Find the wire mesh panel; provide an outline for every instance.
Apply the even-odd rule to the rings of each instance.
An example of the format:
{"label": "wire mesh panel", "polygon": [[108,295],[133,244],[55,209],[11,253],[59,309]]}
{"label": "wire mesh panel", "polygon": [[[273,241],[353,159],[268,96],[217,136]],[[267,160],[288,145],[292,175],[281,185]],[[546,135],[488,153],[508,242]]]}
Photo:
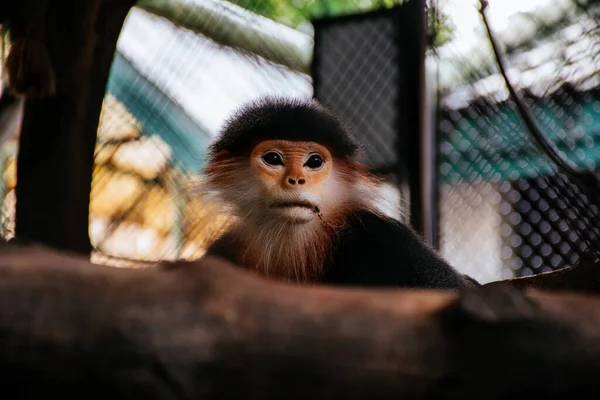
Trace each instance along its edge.
{"label": "wire mesh panel", "polygon": [[331,18],[314,21],[315,29],[315,52],[312,70],[316,97],[348,122],[354,132],[366,145],[365,162],[376,168],[395,166],[399,159],[397,150],[398,128],[398,111],[397,107],[400,95],[399,60],[400,49],[397,44],[398,27],[397,22],[398,10],[387,10],[364,15],[341,18]]}
{"label": "wire mesh panel", "polygon": [[418,186],[407,190],[414,176],[419,177],[420,86],[419,81],[421,71],[420,40],[422,27],[416,22],[423,11],[418,8],[419,2],[411,2],[411,8],[403,5],[367,13],[331,18],[324,18],[313,21],[315,29],[315,40],[312,73],[316,98],[348,122],[350,128],[365,146],[362,160],[376,172],[389,179],[390,189],[390,213],[407,221],[411,216],[410,207],[420,192]]}
{"label": "wire mesh panel", "polygon": [[[527,179],[511,183],[504,195],[507,203],[511,208],[506,207],[509,212],[506,219],[508,244],[513,252],[512,257],[508,258],[519,276],[549,271],[578,263],[583,255],[588,252],[597,250],[596,238],[598,234],[597,205],[589,203],[583,194],[574,187],[564,177],[551,176],[547,177]],[[569,198],[580,200],[580,204],[570,204]],[[565,192],[571,191],[571,197]]]}
{"label": "wire mesh panel", "polygon": [[[438,125],[439,149],[441,248],[445,256],[466,272],[483,281],[550,271],[575,264],[583,257],[596,257],[600,249],[599,234],[598,199],[588,195],[570,179],[560,172],[533,140],[507,91],[492,54],[475,2],[470,2],[472,22],[481,39],[470,47],[459,41],[452,42],[439,50],[436,60],[440,76],[441,98]],[[527,6],[508,21],[493,16],[505,10],[491,2],[487,11],[494,31],[505,52],[509,78],[520,92],[543,134],[574,168],[584,174],[595,175],[600,161],[600,32],[598,22],[599,9],[597,4],[582,5],[571,0]]]}

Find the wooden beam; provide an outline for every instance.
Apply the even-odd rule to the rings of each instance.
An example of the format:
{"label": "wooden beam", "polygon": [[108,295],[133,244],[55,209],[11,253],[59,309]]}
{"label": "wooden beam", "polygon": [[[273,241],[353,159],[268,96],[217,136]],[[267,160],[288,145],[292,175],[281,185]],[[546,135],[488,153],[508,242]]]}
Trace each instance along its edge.
{"label": "wooden beam", "polygon": [[111,63],[122,24],[134,0],[62,0],[50,2],[45,21],[45,42],[56,73],[56,94],[48,99],[26,100],[17,163],[17,175],[16,236],[30,239],[61,248],[89,254],[91,249],[88,231],[89,217],[89,201],[97,127]]}
{"label": "wooden beam", "polygon": [[204,36],[221,45],[236,49],[250,55],[257,55],[270,61],[284,66],[292,70],[308,74],[312,57],[312,40],[311,36],[262,16],[253,13],[230,2],[224,1],[210,1],[160,0],[139,0],[136,7],[166,19],[177,26],[187,29]]}
{"label": "wooden beam", "polygon": [[1,245],[0,254],[0,382],[4,391],[15,390],[21,400],[54,397],[73,399],[196,399],[236,397],[251,398],[448,398],[454,396],[501,398],[517,395],[558,398],[591,396],[597,393],[596,379],[600,371],[600,297],[520,291],[487,287],[462,292],[338,289],[323,287],[301,287],[268,281],[213,258],[194,263],[163,264],[157,268],[125,269],[93,265],[85,258],[34,246]]}

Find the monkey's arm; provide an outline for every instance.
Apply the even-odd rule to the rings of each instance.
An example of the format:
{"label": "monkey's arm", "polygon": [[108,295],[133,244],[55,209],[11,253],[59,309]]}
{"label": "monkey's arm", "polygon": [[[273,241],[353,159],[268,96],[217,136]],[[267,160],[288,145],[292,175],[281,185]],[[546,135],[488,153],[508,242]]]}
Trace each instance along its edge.
{"label": "monkey's arm", "polygon": [[340,234],[339,244],[335,253],[332,267],[327,276],[326,280],[331,283],[358,285],[448,289],[478,285],[476,281],[459,273],[434,250],[423,241],[414,230],[402,223],[367,212],[360,212]]}

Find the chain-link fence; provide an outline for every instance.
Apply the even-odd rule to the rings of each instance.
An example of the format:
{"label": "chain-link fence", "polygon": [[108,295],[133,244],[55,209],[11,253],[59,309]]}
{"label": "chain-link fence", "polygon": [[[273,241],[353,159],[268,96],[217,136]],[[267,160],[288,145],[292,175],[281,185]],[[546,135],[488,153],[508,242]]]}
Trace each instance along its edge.
{"label": "chain-link fence", "polygon": [[401,162],[405,157],[405,148],[401,132],[409,129],[400,129],[409,110],[402,111],[402,93],[411,93],[404,80],[402,53],[411,53],[399,43],[398,38],[402,30],[409,30],[400,22],[404,14],[399,8],[394,10],[382,10],[370,13],[320,18],[313,21],[315,28],[315,41],[311,73],[316,99],[345,120],[352,132],[363,143],[363,151],[358,159],[369,166],[372,171],[389,180],[390,185],[385,202],[389,214],[408,222],[409,216],[406,197],[401,195],[404,191],[396,185],[404,180],[406,174],[400,173],[407,167]]}
{"label": "chain-link fence", "polygon": [[[409,157],[393,140],[400,130],[411,141],[411,120],[398,117],[411,103],[403,89],[411,83],[398,66],[409,61],[397,48],[399,42],[412,40],[382,15],[352,26],[329,24],[320,44],[338,51],[321,57],[321,70],[310,70],[314,47],[312,29],[306,22],[297,30],[233,4],[249,5],[249,1],[157,2],[141,0],[128,16],[117,47],[101,115],[90,203],[90,238],[98,252],[95,259],[117,265],[135,265],[124,260],[190,259],[200,256],[214,236],[229,222],[185,190],[190,178],[204,165],[204,150],[231,111],[247,101],[268,94],[309,97],[313,95],[312,71],[323,89],[346,95],[324,99],[364,134],[375,169],[397,169],[398,158]],[[444,256],[460,269],[483,282],[513,276],[545,271],[576,263],[585,251],[597,249],[597,209],[555,167],[532,142],[510,99],[492,55],[475,0],[437,5],[455,28],[454,40],[428,52],[428,76],[436,76],[439,103],[436,121],[440,248]],[[507,55],[510,79],[522,90],[543,131],[578,169],[593,171],[600,160],[600,110],[598,2],[536,0],[508,19],[510,2],[491,1],[488,10],[492,26]],[[2,147],[3,183],[2,234],[9,238],[14,232],[16,132]],[[280,0],[278,9],[273,1],[255,3],[255,10],[265,6],[265,14],[300,3]],[[321,2],[315,14],[335,16],[334,4],[348,2]]]}
{"label": "chain-link fence", "polygon": [[[118,43],[118,53],[113,65],[103,110],[105,116],[99,130],[99,140],[90,209],[90,232],[92,243],[100,252],[128,259],[188,259],[200,257],[213,238],[227,223],[227,217],[216,212],[198,198],[185,195],[190,177],[202,168],[204,160],[204,150],[232,110],[254,98],[267,94],[273,94],[311,97],[310,77],[292,68],[269,60],[258,54],[279,55],[280,60],[287,60],[285,41],[293,41],[297,47],[310,44],[309,37],[225,2],[211,1],[169,20],[141,9],[132,9]],[[228,28],[231,43],[243,43],[247,34],[262,38],[263,42],[251,41],[253,53],[220,43],[205,34]],[[235,19],[243,18],[257,23],[245,26]],[[110,119],[120,118],[111,124]]]}
{"label": "chain-link fence", "polygon": [[[228,222],[227,217],[219,214],[195,197],[189,196],[186,189],[191,179],[204,165],[204,150],[229,114],[243,103],[266,94],[311,97],[312,87],[306,66],[310,59],[312,38],[308,35],[257,15],[226,1],[210,0],[195,5],[177,1],[163,4],[163,8],[152,8],[154,3],[141,1],[129,14],[119,39],[100,119],[90,202],[90,239],[97,252],[92,256],[96,261],[125,266],[140,265],[139,261],[199,258],[213,238]],[[17,131],[2,152],[4,171],[2,226],[5,239],[14,235],[14,218],[16,174],[15,166]]]}
{"label": "chain-link fence", "polygon": [[[577,263],[585,253],[598,251],[598,219],[595,197],[591,203],[578,187],[565,177],[536,145],[518,114],[514,101],[510,98],[492,52],[481,17],[477,12],[477,2],[473,1],[454,12],[463,19],[455,22],[469,26],[471,38],[461,38],[440,48],[433,59],[437,64],[441,88],[438,125],[439,149],[441,250],[448,259],[482,282],[548,271]],[[573,1],[541,2],[525,5],[525,10],[509,19],[494,18],[494,13],[501,14],[504,7],[500,2],[491,2],[487,11],[492,29],[504,52],[509,79],[523,95],[527,107],[532,110],[541,131],[576,169],[592,174],[600,162],[600,32],[598,3]]]}

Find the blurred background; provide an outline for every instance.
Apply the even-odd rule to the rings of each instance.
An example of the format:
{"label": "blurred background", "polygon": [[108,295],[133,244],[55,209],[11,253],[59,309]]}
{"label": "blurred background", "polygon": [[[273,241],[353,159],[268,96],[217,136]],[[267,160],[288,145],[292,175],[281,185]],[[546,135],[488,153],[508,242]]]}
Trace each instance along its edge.
{"label": "blurred background", "polygon": [[[477,0],[194,0],[140,0],[128,15],[117,46],[99,124],[90,205],[89,233],[96,261],[118,266],[144,266],[160,260],[193,259],[201,256],[212,239],[230,222],[184,190],[204,164],[205,150],[231,112],[247,102],[267,94],[317,98],[347,120],[368,148],[363,161],[389,180],[387,191],[394,207],[391,211],[411,224],[458,269],[482,282],[534,274],[573,265],[599,249],[597,197],[588,196],[555,166],[531,138],[507,90],[490,45]],[[485,14],[505,60],[508,77],[532,112],[541,131],[576,171],[594,176],[600,159],[600,0],[490,0]],[[17,107],[0,117],[0,161],[1,235],[7,239],[14,235],[15,193],[20,111]],[[5,36],[2,51],[5,56],[9,44]]]}

